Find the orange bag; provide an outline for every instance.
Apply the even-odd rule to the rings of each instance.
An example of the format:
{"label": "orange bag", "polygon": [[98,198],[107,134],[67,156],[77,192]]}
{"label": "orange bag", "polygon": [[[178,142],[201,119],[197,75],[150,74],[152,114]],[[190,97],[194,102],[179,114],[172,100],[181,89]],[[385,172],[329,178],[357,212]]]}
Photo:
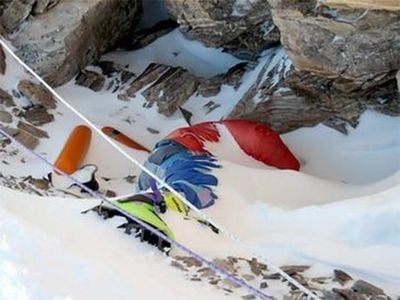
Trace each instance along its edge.
{"label": "orange bag", "polygon": [[70,175],[80,168],[83,161],[88,151],[90,145],[91,139],[91,129],[84,125],[80,125],[75,127],[65,144],[55,163],[55,167],[66,173]]}
{"label": "orange bag", "polygon": [[114,128],[110,127],[103,127],[102,130],[103,133],[121,143],[129,147],[134,149],[149,152],[151,151],[130,138],[124,134]]}

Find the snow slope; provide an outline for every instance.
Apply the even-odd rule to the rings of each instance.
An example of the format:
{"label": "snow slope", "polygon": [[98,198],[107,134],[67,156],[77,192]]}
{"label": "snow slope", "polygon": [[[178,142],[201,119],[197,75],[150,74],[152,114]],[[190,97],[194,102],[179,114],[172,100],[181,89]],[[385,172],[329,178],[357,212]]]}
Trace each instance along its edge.
{"label": "snow slope", "polygon": [[185,299],[222,299],[224,294],[206,284],[191,284],[184,278],[183,273],[169,266],[169,260],[161,255],[155,248],[141,243],[117,230],[114,225],[92,215],[81,215],[81,211],[96,205],[98,201],[82,200],[74,200],[62,198],[42,198],[0,188],[1,199],[0,212],[0,299],[8,300],[41,299]]}

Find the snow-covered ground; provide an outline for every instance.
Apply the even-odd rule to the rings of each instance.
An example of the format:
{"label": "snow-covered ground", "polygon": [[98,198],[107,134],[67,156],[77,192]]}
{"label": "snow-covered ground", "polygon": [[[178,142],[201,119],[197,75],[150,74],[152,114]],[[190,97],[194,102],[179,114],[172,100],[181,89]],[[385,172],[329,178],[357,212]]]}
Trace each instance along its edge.
{"label": "snow-covered ground", "polygon": [[[216,174],[220,180],[216,205],[203,211],[215,221],[239,236],[247,244],[247,248],[239,247],[226,237],[214,235],[200,226],[188,225],[175,215],[163,216],[177,235],[177,239],[204,255],[211,257],[230,254],[251,256],[249,249],[261,254],[276,264],[312,264],[310,271],[314,276],[323,276],[337,268],[346,270],[356,278],[362,278],[380,286],[393,296],[400,296],[400,263],[398,256],[400,249],[400,205],[397,198],[400,193],[400,120],[368,111],[363,115],[359,126],[346,136],[321,125],[311,128],[303,128],[282,136],[302,163],[301,172],[275,170],[255,164],[238,151],[234,151],[228,135],[225,145],[212,145],[223,166]],[[86,200],[50,198],[42,199],[0,188],[0,299],[129,299],[133,296],[142,299],[169,298],[174,299],[221,298],[224,294],[206,285],[185,280],[181,273],[168,266],[168,260],[151,248],[123,235],[109,222],[103,222],[90,216],[83,216],[78,212],[94,204]],[[169,118],[159,115],[155,108],[143,108],[143,99],[139,96],[132,101],[124,102],[108,91],[96,92],[77,86],[72,81],[56,91],[97,126],[113,126],[128,134],[149,148],[170,131],[186,124],[182,117],[177,114]],[[145,48],[137,51],[108,53],[104,58],[124,65],[128,64],[131,71],[139,74],[151,61],[182,66],[200,76],[212,76],[225,71],[239,61],[218,50],[205,48],[195,41],[186,41],[178,31],[174,31]],[[115,178],[101,181],[102,189],[111,189],[121,194],[132,191],[133,186],[122,179],[126,176],[139,173],[138,168],[124,158],[99,136],[95,135],[87,161],[99,165],[99,177]],[[54,160],[72,126],[83,122],[59,102],[55,121],[44,127],[51,137],[39,145],[39,152]],[[50,171],[41,163],[23,154],[29,163],[15,163],[5,171],[22,175],[34,171],[38,177]],[[28,75],[17,64],[7,61],[13,71],[0,78],[5,89],[15,88],[17,78]],[[139,162],[145,159],[145,154],[120,146]],[[160,133],[148,134],[147,127],[157,129]],[[136,121],[125,122],[130,118]]]}
{"label": "snow-covered ground", "polygon": [[205,283],[189,284],[181,272],[169,266],[169,261],[153,247],[143,244],[115,229],[115,226],[92,215],[81,215],[81,211],[96,205],[97,201],[67,199],[63,198],[42,198],[0,188],[1,199],[0,216],[0,299],[5,300],[46,299],[202,299],[221,299],[223,295]]}

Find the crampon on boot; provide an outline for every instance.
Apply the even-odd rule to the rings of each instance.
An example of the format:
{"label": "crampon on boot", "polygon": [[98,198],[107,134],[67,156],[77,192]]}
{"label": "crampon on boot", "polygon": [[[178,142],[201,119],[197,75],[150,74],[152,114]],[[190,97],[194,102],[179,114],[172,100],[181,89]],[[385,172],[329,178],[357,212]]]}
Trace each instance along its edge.
{"label": "crampon on boot", "polygon": [[[165,222],[160,218],[156,212],[156,207],[146,195],[140,194],[126,199],[113,201],[112,203],[122,210],[133,216],[152,227],[159,232],[171,239],[175,239],[171,230]],[[94,211],[105,219],[112,218],[116,216],[120,216],[125,218],[128,221],[117,228],[123,228],[126,234],[133,234],[142,242],[144,241],[158,248],[159,250],[168,254],[171,248],[171,243],[147,229],[140,224],[131,219],[128,218],[116,209],[107,204],[103,204],[83,212]]]}

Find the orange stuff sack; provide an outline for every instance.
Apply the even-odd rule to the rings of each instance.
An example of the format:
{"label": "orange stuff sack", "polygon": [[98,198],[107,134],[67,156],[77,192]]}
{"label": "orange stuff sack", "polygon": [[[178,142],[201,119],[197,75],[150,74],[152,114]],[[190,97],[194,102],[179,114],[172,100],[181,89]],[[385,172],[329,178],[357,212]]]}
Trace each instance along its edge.
{"label": "orange stuff sack", "polygon": [[80,125],[75,127],[65,144],[55,163],[55,167],[60,170],[70,175],[79,169],[88,151],[90,145],[91,139],[91,129],[84,125]]}
{"label": "orange stuff sack", "polygon": [[114,128],[110,127],[103,127],[102,130],[103,133],[117,141],[129,147],[134,149],[149,152],[151,151],[130,138],[124,134]]}

